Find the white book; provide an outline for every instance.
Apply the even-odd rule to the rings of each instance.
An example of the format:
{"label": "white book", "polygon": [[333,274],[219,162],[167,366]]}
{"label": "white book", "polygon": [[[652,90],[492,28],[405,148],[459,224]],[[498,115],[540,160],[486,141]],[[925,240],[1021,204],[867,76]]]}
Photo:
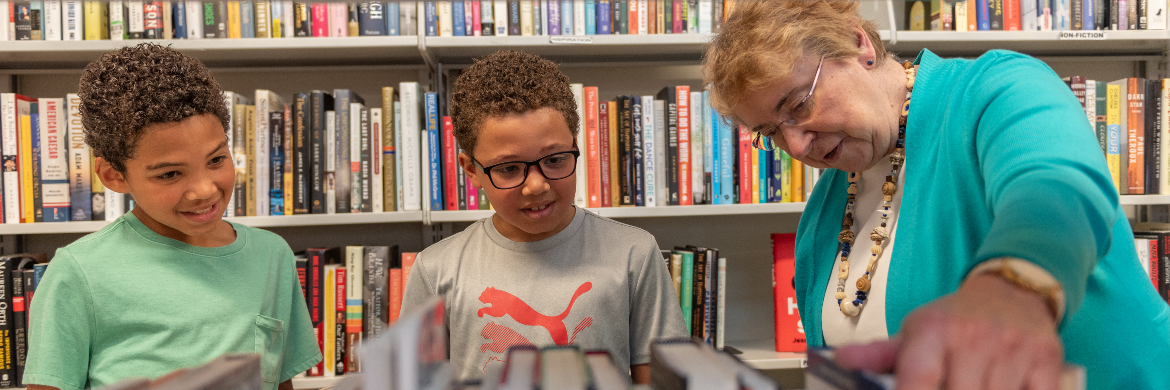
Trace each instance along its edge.
{"label": "white book", "polygon": [[494,26],[496,31],[495,36],[508,36],[507,4],[507,0],[495,0],[493,9],[494,21]]}
{"label": "white book", "polygon": [[400,100],[393,103],[394,115],[394,141],[395,155],[394,153],[396,171],[395,176],[397,192],[396,197],[396,210],[387,210],[390,211],[403,211],[403,195],[402,152],[402,135],[401,131],[402,125],[402,121],[401,117],[402,113]]}
{"label": "white book", "polygon": [[105,194],[105,220],[108,222],[113,222],[123,215],[126,211],[123,206],[125,201],[125,194],[116,192],[106,187]]}
{"label": "white book", "polygon": [[1167,29],[1167,19],[1166,15],[1167,1],[1152,0],[1147,2],[1146,13],[1147,11],[1147,30],[1163,30]]}
{"label": "white book", "polygon": [[400,203],[405,211],[416,211],[421,209],[422,203],[422,193],[421,146],[421,115],[422,105],[420,84],[416,82],[402,82],[399,86],[401,114],[396,117],[401,118],[401,129],[397,138],[401,141],[401,160],[399,166],[403,169],[400,175],[402,181],[398,188],[403,189],[403,197]]}
{"label": "white book", "polygon": [[[346,307],[347,314],[352,311],[349,307],[356,306],[364,309],[363,301],[364,295],[364,282],[365,276],[362,271],[365,269],[365,247],[361,246],[346,246],[345,257],[346,258],[345,265],[346,269],[345,276],[345,294],[347,309]],[[374,277],[372,271],[370,277]]]}
{"label": "white book", "polygon": [[452,2],[449,0],[440,0],[436,2],[436,10],[439,36],[444,37],[448,37],[453,36],[453,15]]}
{"label": "white book", "polygon": [[62,4],[61,0],[45,0],[43,4],[44,8],[44,26],[42,26],[44,33],[44,40],[53,40],[57,41],[62,40]]}
{"label": "white book", "polygon": [[704,159],[705,149],[704,140],[703,117],[704,111],[702,105],[702,92],[690,92],[690,102],[691,106],[689,112],[690,118],[689,125],[690,137],[691,190],[693,204],[700,204],[703,200],[705,195],[704,174]]}
{"label": "white book", "polygon": [[[1036,31],[1040,30],[1040,17],[1037,12],[1038,3],[1035,0],[1021,1],[1021,26],[1023,31]],[[963,5],[963,14],[966,22],[961,26],[966,32],[966,25],[970,23],[970,18],[976,18],[978,15],[967,15],[966,10],[966,2],[961,2],[956,4],[956,30],[960,25],[958,21],[959,10],[958,5]],[[975,0],[967,0],[970,1],[977,1]]]}
{"label": "white book", "polygon": [[519,5],[520,11],[520,26],[521,36],[530,36],[534,35],[533,9],[531,1],[521,0]]}
{"label": "white book", "polygon": [[255,204],[257,216],[269,216],[270,202],[269,196],[271,169],[270,153],[272,138],[269,121],[270,111],[283,111],[283,101],[280,96],[270,90],[256,89],[255,94],[255,146],[253,150],[256,176],[255,183]]}
{"label": "white book", "polygon": [[[227,138],[227,143],[233,156],[233,166],[235,170],[237,183],[246,186],[247,170],[248,165],[247,158],[246,139],[236,139],[234,128],[236,122],[235,113],[236,115],[235,105],[246,104],[252,103],[247,97],[241,94],[229,91],[224,91],[223,94],[225,107],[227,108],[229,126],[234,127],[226,132]],[[237,205],[246,205],[247,198],[239,199],[233,198],[231,204],[225,211],[225,217],[232,217],[236,216]]]}
{"label": "white book", "polygon": [[654,130],[655,128],[654,139],[655,144],[660,146],[655,150],[655,159],[663,163],[655,165],[655,177],[657,177],[655,190],[657,194],[662,194],[662,196],[657,196],[655,206],[666,206],[668,203],[668,185],[666,177],[666,166],[665,159],[666,143],[667,139],[666,135],[665,114],[665,102],[662,100],[653,100]]}
{"label": "white book", "polygon": [[14,23],[8,23],[11,19],[9,9],[12,5],[13,0],[0,0],[0,24],[4,24],[0,28],[0,41],[8,41],[14,39],[14,31],[10,31],[10,29],[14,29]]}
{"label": "white book", "polygon": [[83,23],[83,3],[79,0],[65,0],[63,3],[62,15],[63,19],[63,33],[62,40],[67,40],[74,41],[83,40],[84,34]]}
{"label": "white book", "polygon": [[648,28],[648,20],[650,13],[649,6],[649,2],[646,0],[637,0],[638,10],[638,34],[642,34],[644,35],[649,33]]}
{"label": "white book", "polygon": [[186,0],[184,9],[186,13],[187,27],[187,39],[200,39],[204,37],[203,24],[203,6],[202,1],[196,0]]}
{"label": "white book", "polygon": [[384,193],[383,178],[385,173],[383,171],[383,148],[382,125],[383,117],[381,108],[370,108],[370,144],[371,166],[371,184],[370,195],[372,202],[372,212],[384,212]]}
{"label": "white book", "polygon": [[126,34],[125,12],[125,8],[122,0],[110,0],[108,13],[110,26],[109,29],[109,36],[111,40],[123,40]]}
{"label": "white book", "polygon": [[282,12],[280,20],[281,26],[281,37],[287,38],[291,38],[295,36],[295,31],[293,19],[294,15],[294,5],[292,0],[282,0],[280,1]]}
{"label": "white book", "polygon": [[347,4],[342,2],[330,2],[328,6],[329,27],[330,37],[348,37],[348,11]]}
{"label": "white book", "polygon": [[580,156],[577,160],[575,173],[576,187],[574,199],[574,203],[577,207],[584,208],[588,206],[588,176],[585,165],[585,161],[588,155],[587,142],[585,131],[584,90],[584,85],[579,83],[571,83],[570,88],[574,98],[579,121],[576,143],[580,152]]}
{"label": "white book", "polygon": [[145,29],[144,24],[144,14],[143,1],[130,0],[126,2],[127,8],[127,31],[131,34],[140,33],[144,33]]}
{"label": "white book", "polygon": [[421,142],[420,159],[422,162],[423,167],[421,170],[420,180],[423,185],[421,185],[421,208],[425,215],[431,211],[430,201],[431,197],[430,190],[431,186],[430,169],[424,165],[430,160],[429,143],[430,145],[428,134],[424,129],[419,131]]}
{"label": "white book", "polygon": [[1052,30],[1061,31],[1071,30],[1071,9],[1070,0],[1052,0],[1052,16],[1053,20],[1052,25]]}
{"label": "white book", "polygon": [[326,113],[326,139],[325,172],[326,214],[336,214],[336,198],[335,175],[337,170],[336,163],[336,140],[337,136],[335,111],[329,109]]}
{"label": "white book", "polygon": [[[18,142],[19,117],[21,114],[28,115],[27,109],[28,104],[18,104],[15,93],[1,93],[0,98],[0,138],[3,142],[2,152],[5,165],[17,165],[20,146]],[[5,169],[3,173],[4,187],[10,190],[4,191],[4,222],[11,224],[20,223],[21,217],[21,209],[23,204],[22,184],[20,172]]]}
{"label": "white book", "polygon": [[400,34],[405,36],[414,35],[425,35],[425,23],[417,23],[417,11],[420,2],[404,1],[399,3],[399,28]]}
{"label": "white book", "polygon": [[350,209],[352,213],[357,213],[361,212],[362,204],[363,181],[361,179],[361,168],[362,160],[361,156],[362,140],[361,134],[363,121],[361,115],[364,108],[364,104],[351,102],[349,110],[349,165],[348,169],[350,176]]}
{"label": "white book", "polygon": [[39,120],[40,154],[40,168],[42,207],[45,222],[64,222],[69,220],[70,195],[69,176],[69,166],[67,156],[67,136],[64,119],[66,115],[63,98],[39,98],[38,102]]}
{"label": "white book", "polygon": [[654,101],[654,96],[650,95],[641,96],[642,107],[640,120],[642,120],[643,138],[644,183],[643,187],[644,197],[644,205],[648,207],[653,207],[657,205],[657,182],[659,179],[656,174],[657,168],[661,161],[657,160],[657,150],[662,146],[656,142],[656,136]]}
{"label": "white book", "polygon": [[726,295],[726,288],[727,274],[726,270],[727,264],[727,259],[722,257],[718,259],[717,274],[718,274],[717,285],[717,289],[716,322],[715,349],[723,349],[725,344],[725,317]]}
{"label": "white book", "polygon": [[1096,90],[1096,80],[1085,80],[1085,104],[1084,109],[1091,131],[1095,136],[1096,108],[1097,110],[1096,97],[1097,97]]}
{"label": "white book", "polygon": [[584,0],[573,0],[573,28],[574,35],[586,35],[586,20]]}
{"label": "white book", "polygon": [[79,109],[80,99],[77,93],[69,93],[66,98],[67,105],[66,110],[66,128],[69,142],[68,153],[69,173],[71,193],[71,221],[87,221],[92,219],[92,183],[91,152],[89,147],[85,142],[84,130]]}

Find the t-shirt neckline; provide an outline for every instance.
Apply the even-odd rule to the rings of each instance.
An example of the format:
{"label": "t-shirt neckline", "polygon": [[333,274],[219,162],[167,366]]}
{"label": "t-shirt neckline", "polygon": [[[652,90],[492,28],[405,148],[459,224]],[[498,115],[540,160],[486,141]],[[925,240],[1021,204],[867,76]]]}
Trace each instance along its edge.
{"label": "t-shirt neckline", "polygon": [[235,254],[243,249],[247,241],[247,231],[240,226],[229,221],[223,221],[229,223],[236,233],[236,237],[234,241],[228,245],[217,247],[202,247],[185,243],[159,234],[148,227],[132,212],[128,212],[121,217],[134,231],[147,240],[163,245],[169,246],[175,249],[197,255],[212,257],[220,257]]}
{"label": "t-shirt neckline", "polygon": [[573,219],[568,226],[561,231],[552,236],[542,240],[531,242],[516,242],[502,235],[496,228],[491,217],[486,218],[481,221],[485,226],[488,237],[497,245],[506,249],[517,252],[539,252],[553,248],[569,240],[581,228],[586,212],[581,208],[574,206],[575,212]]}

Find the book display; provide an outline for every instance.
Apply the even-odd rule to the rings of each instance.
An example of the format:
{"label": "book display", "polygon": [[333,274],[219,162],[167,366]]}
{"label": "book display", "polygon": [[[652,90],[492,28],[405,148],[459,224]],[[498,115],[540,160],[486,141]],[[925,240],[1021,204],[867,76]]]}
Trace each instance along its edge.
{"label": "book display", "polygon": [[[577,204],[597,214],[645,229],[656,237],[668,267],[679,266],[679,296],[691,333],[712,345],[742,351],[735,358],[760,371],[801,369],[807,362],[803,350],[800,328],[785,325],[786,344],[779,343],[780,321],[799,321],[774,285],[783,256],[772,249],[792,239],[771,234],[794,232],[819,172],[781,154],[769,155],[753,150],[740,131],[713,111],[705,95],[700,68],[704,46],[736,2],[728,0],[416,1],[353,2],[353,15],[343,2],[248,1],[232,2],[159,1],[156,19],[141,21],[125,2],[44,2],[41,10],[19,0],[0,2],[0,154],[7,165],[0,180],[0,256],[24,252],[49,254],[133,208],[132,200],[106,190],[87,171],[92,169],[72,108],[82,68],[108,50],[149,40],[173,47],[205,62],[228,94],[224,99],[233,116],[229,132],[238,174],[230,221],[275,231],[304,256],[304,276],[334,290],[304,290],[328,362],[293,383],[298,390],[334,386],[344,372],[369,370],[351,346],[383,333],[398,320],[395,305],[409,271],[407,257],[495,212],[450,164],[458,150],[450,137],[446,98],[456,76],[476,58],[505,48],[536,54],[557,62],[580,94],[581,128]],[[1102,152],[1115,170],[1121,203],[1137,213],[1146,205],[1170,205],[1167,168],[1169,136],[1146,136],[1147,132],[1168,131],[1162,115],[1143,116],[1141,167],[1120,150],[1129,139],[1130,112],[1121,101],[1129,87],[1158,92],[1159,100],[1132,97],[1164,106],[1161,68],[1170,32],[1149,19],[1139,28],[1082,28],[1021,29],[958,30],[959,2],[949,2],[951,31],[931,31],[931,1],[863,1],[862,14],[877,22],[887,49],[908,60],[925,47],[944,57],[973,56],[991,49],[1009,49],[1039,57],[1066,78],[1104,142]],[[1170,290],[1166,227],[1149,226],[1140,237],[1152,283],[1165,296]],[[59,141],[65,153],[36,160],[41,175],[33,175],[32,142],[24,153],[21,133],[46,145]],[[60,15],[25,24],[7,10],[27,5],[39,17],[55,9]],[[30,209],[19,194],[36,177],[39,189]],[[387,273],[381,285],[360,277],[373,269]],[[687,256],[691,267],[689,295],[683,289]],[[81,18],[70,19],[68,7],[81,7]],[[1124,168],[1142,168],[1139,183]],[[15,269],[36,271],[36,264],[13,264]],[[1117,97],[1117,121],[1111,119],[1114,92]],[[702,281],[697,280],[698,259],[702,257]],[[919,14],[925,27],[913,32]],[[1083,6],[1102,1],[1067,1]]]}

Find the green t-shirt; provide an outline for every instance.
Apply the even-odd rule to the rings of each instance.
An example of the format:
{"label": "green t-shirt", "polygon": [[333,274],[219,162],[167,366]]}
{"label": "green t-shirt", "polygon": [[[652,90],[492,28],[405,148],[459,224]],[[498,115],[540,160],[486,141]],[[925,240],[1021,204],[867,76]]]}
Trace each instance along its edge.
{"label": "green t-shirt", "polygon": [[212,248],[197,247],[158,235],[129,213],[104,228],[58,250],[39,285],[30,310],[29,349],[23,383],[54,386],[63,390],[99,387],[134,377],[156,378],[177,369],[197,366],[228,352],[253,352],[262,354],[262,374],[265,389],[275,390],[278,385],[322,360],[296,273],[294,256],[284,240],[273,233],[232,223],[237,239],[227,246]]}

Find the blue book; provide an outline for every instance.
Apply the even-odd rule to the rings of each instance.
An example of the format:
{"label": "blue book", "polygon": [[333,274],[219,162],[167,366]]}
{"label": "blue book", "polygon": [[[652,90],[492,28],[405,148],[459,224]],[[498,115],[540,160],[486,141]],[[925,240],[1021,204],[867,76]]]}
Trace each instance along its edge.
{"label": "blue book", "polygon": [[719,171],[719,179],[721,183],[720,196],[721,204],[735,204],[734,194],[737,186],[734,180],[734,164],[736,160],[735,147],[736,136],[735,127],[728,118],[721,116],[719,129],[719,154],[720,158]]}
{"label": "blue book", "polygon": [[437,36],[437,15],[436,4],[434,0],[425,1],[424,13],[426,36]]}
{"label": "blue book", "polygon": [[596,14],[597,18],[596,23],[596,33],[599,35],[607,35],[611,34],[611,17],[610,0],[598,0]]}
{"label": "blue book", "polygon": [[977,30],[984,31],[991,30],[989,11],[988,0],[976,0],[977,26]]}
{"label": "blue book", "polygon": [[585,9],[586,35],[596,35],[596,6],[594,0],[585,0]]}
{"label": "blue book", "polygon": [[188,38],[188,32],[185,8],[185,1],[174,1],[172,5],[173,35],[175,39],[184,39]]}
{"label": "blue book", "polygon": [[1087,0],[1082,2],[1083,6],[1082,17],[1082,30],[1095,30],[1095,22],[1096,18],[1095,9],[1095,1]]}
{"label": "blue book", "polygon": [[387,25],[385,21],[384,2],[380,0],[373,0],[366,2],[358,3],[359,35],[364,36],[382,36],[387,35],[386,32]]}
{"label": "blue book", "polygon": [[532,7],[534,32],[535,36],[545,35],[543,31],[544,20],[548,17],[542,18],[542,12],[541,1],[533,1]]}
{"label": "blue book", "polygon": [[428,139],[428,156],[427,169],[429,169],[429,181],[431,210],[445,210],[442,186],[442,170],[441,166],[442,152],[438,112],[438,98],[436,93],[430,92],[425,94],[426,132]]}
{"label": "blue book", "polygon": [[762,202],[772,203],[773,202],[781,202],[783,199],[783,172],[785,152],[778,148],[772,151],[768,167],[769,174],[767,198],[762,198]]}
{"label": "blue book", "polygon": [[389,1],[385,6],[386,31],[388,36],[397,36],[401,35],[399,28],[400,9],[398,1]]}
{"label": "blue book", "polygon": [[560,1],[552,1],[548,3],[548,25],[547,29],[549,33],[548,35],[561,35],[561,24]]}
{"label": "blue book", "polygon": [[711,178],[711,190],[709,195],[711,200],[711,204],[723,204],[721,193],[722,189],[722,183],[720,171],[721,163],[721,157],[720,152],[721,150],[719,137],[721,132],[720,124],[723,120],[717,111],[708,105],[708,113],[707,115],[712,123],[711,148],[709,151],[711,154],[712,171]]}
{"label": "blue book", "polygon": [[452,15],[452,26],[453,36],[466,36],[465,32],[466,28],[464,14],[464,1],[460,0],[451,1]]}
{"label": "blue book", "polygon": [[43,276],[47,269],[48,263],[39,263],[33,265],[34,276],[33,279],[33,285],[34,291],[39,284]]}
{"label": "blue book", "polygon": [[757,174],[757,177],[759,189],[759,203],[767,203],[769,198],[767,193],[770,168],[771,153],[761,150],[756,150],[759,161],[759,170]]}
{"label": "blue book", "polygon": [[[45,21],[44,0],[31,0],[30,5],[30,15],[36,15],[38,20],[34,24],[34,26],[40,26],[39,30],[34,28],[34,36],[33,40],[45,40],[46,36],[46,31],[45,29],[46,25]],[[39,32],[39,38],[35,35]]]}
{"label": "blue book", "polygon": [[561,34],[564,35],[574,35],[574,12],[575,12],[572,0],[560,0]]}
{"label": "blue book", "polygon": [[241,38],[255,38],[254,6],[252,1],[240,1],[240,20]]}
{"label": "blue book", "polygon": [[33,202],[34,204],[35,222],[45,222],[44,216],[45,214],[43,206],[43,187],[41,181],[42,164],[41,157],[39,111],[39,103],[30,103],[30,115],[31,135],[30,139],[31,149]]}
{"label": "blue book", "polygon": [[270,147],[270,172],[269,207],[270,205],[269,215],[284,215],[284,186],[283,182],[284,170],[284,142],[288,142],[284,138],[283,130],[284,126],[284,119],[283,112],[277,111],[273,111],[269,113],[269,124],[271,139],[269,143]]}

